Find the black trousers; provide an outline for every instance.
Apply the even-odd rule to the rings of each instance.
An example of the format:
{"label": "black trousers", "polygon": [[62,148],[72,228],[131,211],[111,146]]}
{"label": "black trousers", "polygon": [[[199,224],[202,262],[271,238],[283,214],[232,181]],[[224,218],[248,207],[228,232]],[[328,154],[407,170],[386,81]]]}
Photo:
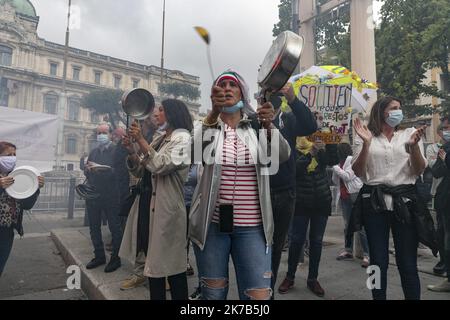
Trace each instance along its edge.
{"label": "black trousers", "polygon": [[272,208],[274,223],[274,228],[272,252],[272,277],[271,286],[273,291],[276,282],[283,249],[292,221],[295,209],[295,205],[296,193],[295,189],[290,189],[279,192],[271,191]]}
{"label": "black trousers", "polygon": [[[170,289],[172,300],[188,300],[188,289],[186,272],[184,272],[179,274],[168,277],[168,281],[170,286]],[[149,278],[150,300],[166,300],[166,289],[165,278]]]}
{"label": "black trousers", "polygon": [[142,251],[147,254],[148,249],[149,235],[150,213],[151,190],[148,190],[141,193],[139,200],[138,224],[137,227],[137,254]]}
{"label": "black trousers", "polygon": [[118,256],[122,238],[122,231],[120,223],[119,214],[120,208],[118,203],[114,202],[114,200],[108,201],[94,201],[86,201],[87,212],[88,211],[91,240],[93,244],[95,257],[101,259],[105,258],[104,244],[103,244],[101,228],[102,220],[102,210],[106,213],[108,224],[112,237],[112,256]]}
{"label": "black trousers", "polygon": [[[448,281],[450,282],[450,207],[447,207],[446,210],[437,210],[437,217],[440,217],[441,221],[441,234],[439,234],[439,225],[438,228],[438,243],[441,239],[442,243],[443,255],[440,251],[440,255],[442,254],[441,261],[445,262],[447,274]],[[440,235],[443,238],[439,239]]]}
{"label": "black trousers", "polygon": [[0,227],[0,277],[1,275],[8,259],[13,245],[14,237],[14,231],[13,227]]}
{"label": "black trousers", "polygon": [[444,219],[444,215],[442,211],[436,211],[436,234],[438,243],[438,247],[440,259],[441,262],[446,263],[445,254],[445,234]]}

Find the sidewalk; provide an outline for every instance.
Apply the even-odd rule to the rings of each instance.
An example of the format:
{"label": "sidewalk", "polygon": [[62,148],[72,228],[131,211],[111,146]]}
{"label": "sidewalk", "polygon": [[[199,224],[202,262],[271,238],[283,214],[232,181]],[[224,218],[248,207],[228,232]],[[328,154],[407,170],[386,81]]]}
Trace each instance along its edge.
{"label": "sidewalk", "polygon": [[[111,274],[105,274],[102,267],[92,270],[86,270],[85,266],[92,258],[92,248],[88,228],[74,228],[70,229],[59,229],[51,231],[51,236],[67,265],[80,265],[82,275],[81,282],[82,289],[89,299],[130,300],[130,299],[145,300],[150,299],[147,285],[128,291],[119,290],[121,281],[130,275],[132,266],[123,261],[123,267]],[[361,267],[359,261],[337,261],[336,257],[343,245],[340,235],[342,226],[342,217],[334,216],[329,219],[325,240],[325,244],[322,255],[319,280],[326,292],[324,299],[333,300],[366,300],[371,299],[371,294],[366,285],[367,276],[366,270]],[[437,293],[431,292],[426,289],[427,284],[435,284],[445,279],[432,275],[432,268],[436,262],[436,258],[432,257],[428,249],[419,249],[419,266],[422,289],[422,300],[450,300],[450,293]],[[276,292],[275,297],[279,300],[322,300],[310,292],[306,287],[307,266],[303,265],[298,269],[295,287],[287,294],[281,295]],[[398,273],[393,255],[388,273],[388,300],[402,300],[403,296]],[[230,280],[229,299],[238,299],[237,290],[233,265],[230,262]],[[277,286],[282,281],[287,270],[287,252],[284,252],[282,258]],[[191,293],[197,285],[198,280],[196,276],[188,277],[189,292]],[[195,259],[190,249],[190,258],[195,270]],[[103,235],[110,234],[105,227]],[[168,300],[171,294],[167,293]]]}
{"label": "sidewalk", "polygon": [[66,282],[69,275],[66,272],[66,265],[50,236],[50,231],[55,228],[70,228],[82,226],[83,216],[81,213],[76,213],[73,220],[67,219],[67,213],[60,212],[44,213],[39,213],[33,212],[32,214],[26,213],[23,221],[25,233],[23,239],[16,235],[12,251],[5,268],[4,272],[0,278],[0,300],[82,300],[87,299],[80,290],[68,290]]}

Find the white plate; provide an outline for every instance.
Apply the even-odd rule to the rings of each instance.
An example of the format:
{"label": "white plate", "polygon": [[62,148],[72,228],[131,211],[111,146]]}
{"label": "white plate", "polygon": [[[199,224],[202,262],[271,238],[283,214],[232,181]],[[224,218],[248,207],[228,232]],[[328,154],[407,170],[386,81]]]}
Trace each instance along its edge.
{"label": "white plate", "polygon": [[13,177],[15,181],[14,184],[7,188],[6,191],[8,195],[15,199],[19,200],[26,199],[30,197],[38,190],[39,186],[38,177],[40,174],[38,170],[32,167],[28,166],[24,166],[16,168],[9,176]]}
{"label": "white plate", "polygon": [[109,170],[113,169],[111,167],[106,165],[94,164],[91,168],[91,170]]}

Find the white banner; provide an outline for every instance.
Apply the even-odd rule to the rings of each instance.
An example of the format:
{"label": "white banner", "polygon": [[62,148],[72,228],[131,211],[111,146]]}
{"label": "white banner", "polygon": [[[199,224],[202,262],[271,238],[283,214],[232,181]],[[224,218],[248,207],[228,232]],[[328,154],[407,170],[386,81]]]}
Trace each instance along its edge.
{"label": "white banner", "polygon": [[27,165],[32,166],[42,172],[47,172],[52,170],[56,160],[57,133],[59,120],[57,116],[42,113],[38,113],[12,108],[0,107],[0,141],[6,141],[17,145],[17,157],[18,161],[17,166]]}
{"label": "white banner", "polygon": [[336,144],[340,143],[342,136],[348,134],[351,115],[350,107],[352,99],[352,84],[340,85],[322,85],[306,84],[300,86],[298,97],[311,111],[315,116],[319,130],[309,139],[312,141],[319,139],[328,144]]}

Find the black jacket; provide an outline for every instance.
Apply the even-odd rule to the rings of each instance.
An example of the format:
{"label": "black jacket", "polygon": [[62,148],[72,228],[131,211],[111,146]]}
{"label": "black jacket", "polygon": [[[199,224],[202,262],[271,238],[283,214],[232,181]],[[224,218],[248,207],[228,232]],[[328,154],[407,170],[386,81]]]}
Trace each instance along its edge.
{"label": "black jacket", "polygon": [[[20,236],[24,236],[23,223],[23,211],[32,209],[36,202],[39,196],[41,190],[37,190],[32,196],[26,199],[20,200],[15,200],[20,203],[20,209],[21,209],[18,215],[17,224],[13,225],[12,227],[17,231]],[[0,188],[0,194],[1,194],[6,191],[2,188]]]}
{"label": "black jacket", "polygon": [[447,153],[446,162],[442,161],[439,157],[431,169],[434,178],[443,178],[436,191],[435,200],[435,210],[441,211],[450,210],[450,143],[448,143],[443,146],[443,148]]}
{"label": "black jacket", "polygon": [[[418,234],[419,242],[430,248],[436,257],[438,251],[437,247],[436,234],[432,217],[424,201],[418,193],[415,185],[402,185],[395,187],[391,187],[384,185],[370,186],[364,185],[360,191],[359,195],[353,206],[350,220],[349,233],[360,231],[364,223],[364,214],[384,214],[387,210],[384,198],[384,194],[392,195],[394,208],[393,215],[396,220],[403,224],[413,224]],[[410,199],[406,204],[403,198]]]}
{"label": "black jacket", "polygon": [[295,176],[296,168],[295,160],[296,156],[295,148],[296,144],[296,138],[299,136],[307,136],[312,134],[317,131],[317,123],[313,114],[307,106],[297,98],[290,105],[292,112],[288,113],[282,113],[281,118],[279,114],[274,120],[273,123],[280,131],[283,136],[289,143],[291,150],[291,155],[288,161],[281,163],[277,174],[270,177],[270,183],[272,191],[281,191],[295,188],[296,182]]}
{"label": "black jacket", "polygon": [[116,146],[111,143],[107,148],[103,150],[98,147],[92,150],[88,158],[87,162],[94,162],[98,164],[110,166],[113,170],[107,170],[85,171],[85,174],[89,183],[95,187],[96,191],[100,194],[100,198],[95,201],[104,201],[113,202],[118,205],[120,201],[119,180],[117,173],[121,171],[118,167],[117,153]]}
{"label": "black jacket", "polygon": [[130,174],[127,167],[126,162],[128,155],[128,150],[119,142],[115,147],[114,165],[115,173],[120,195],[121,202],[125,201],[129,194]]}
{"label": "black jacket", "polygon": [[296,203],[295,214],[300,215],[312,213],[316,214],[327,215],[331,215],[331,206],[332,198],[327,171],[326,172],[327,158],[326,153],[323,149],[319,151],[316,158],[318,165],[314,171],[309,173],[307,172],[307,168],[312,160],[312,155],[309,153],[305,155],[295,149],[297,153],[296,168],[297,169],[296,176]]}

